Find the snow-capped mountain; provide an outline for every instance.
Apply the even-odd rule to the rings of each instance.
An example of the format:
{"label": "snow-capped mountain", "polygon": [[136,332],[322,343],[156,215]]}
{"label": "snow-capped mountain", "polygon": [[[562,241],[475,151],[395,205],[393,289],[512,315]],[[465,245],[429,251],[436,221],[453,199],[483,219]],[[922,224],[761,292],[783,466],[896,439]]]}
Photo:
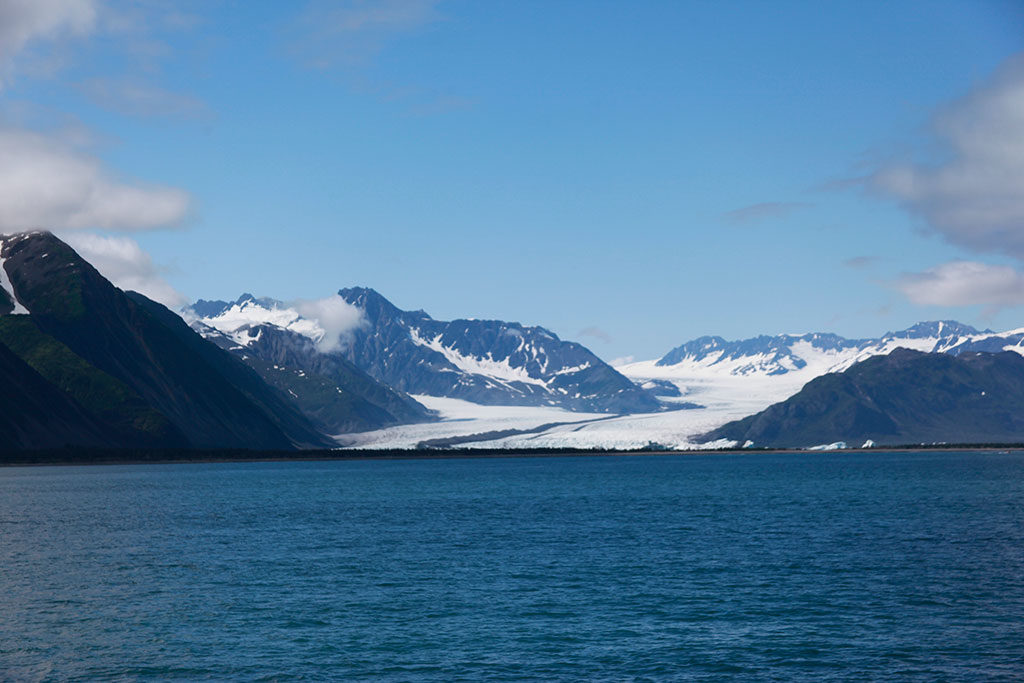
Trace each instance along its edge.
{"label": "snow-capped mountain", "polygon": [[[752,415],[799,392],[806,383],[825,373],[842,371],[860,361],[901,348],[952,354],[980,351],[1011,350],[1024,355],[1024,329],[999,333],[982,331],[950,321],[924,323],[874,339],[848,339],[829,334],[767,336],[732,342],[717,337],[704,337],[685,344],[660,359],[619,366],[615,368],[657,394],[666,403],[690,401],[703,407],[687,410],[618,416],[573,424],[554,414],[521,421],[521,434],[461,443],[462,447],[513,448],[635,448],[655,444],[665,447],[684,449],[708,447],[699,436],[727,423]],[[385,432],[359,442],[364,447],[400,446],[413,440],[411,434]],[[466,423],[470,411],[454,406],[442,407],[442,415],[468,434],[489,431]],[[424,437],[436,438],[443,434],[444,421],[423,432]],[[534,428],[536,423],[564,421],[542,429]]]}
{"label": "snow-capped mountain", "polygon": [[919,323],[905,330],[888,333],[877,339],[847,339],[834,334],[820,333],[797,335],[762,336],[738,341],[727,341],[719,337],[701,337],[673,349],[660,359],[625,366],[635,373],[641,368],[650,365],[667,370],[662,374],[678,376],[701,369],[709,373],[739,376],[775,376],[808,371],[818,374],[841,371],[854,363],[872,356],[887,354],[899,347],[925,352],[958,354],[967,351],[992,351],[1013,350],[1024,354],[1024,329],[1002,332],[982,331],[955,321],[932,321]]}
{"label": "snow-capped mountain", "polygon": [[610,413],[652,412],[664,409],[660,402],[578,343],[564,341],[543,327],[530,327],[512,322],[464,319],[451,321],[437,321],[422,311],[402,311],[371,288],[341,289],[340,296],[361,311],[365,324],[352,332],[343,352],[353,363],[379,380],[409,393],[462,399],[485,405],[555,406],[574,411]]}
{"label": "snow-capped mountain", "polygon": [[720,337],[701,337],[673,349],[654,363],[657,367],[692,368],[700,367],[735,375],[754,375],[773,376],[806,370],[838,371],[852,363],[874,355],[886,354],[898,347],[930,352],[955,352],[966,344],[1011,334],[997,335],[989,330],[981,332],[972,327],[953,321],[921,322],[905,330],[887,333],[878,339],[847,339],[831,333],[818,333],[799,335],[760,336],[745,340],[727,341]]}
{"label": "snow-capped mountain", "polygon": [[332,435],[433,420],[435,416],[430,411],[410,397],[374,379],[354,365],[336,349],[338,339],[327,339],[331,333],[317,320],[305,317],[295,308],[273,299],[244,294],[233,302],[199,300],[184,312],[194,330],[213,343],[235,354],[259,373],[265,381],[290,396],[317,427]]}
{"label": "snow-capped mountain", "polygon": [[206,326],[215,329],[231,338],[240,346],[249,346],[258,335],[258,327],[267,326],[295,333],[316,343],[323,341],[326,331],[316,320],[304,318],[296,309],[276,300],[267,297],[257,298],[248,293],[243,293],[235,302],[198,300],[184,311],[191,319],[198,320]]}
{"label": "snow-capped mountain", "polygon": [[[343,357],[381,383],[415,395],[418,400],[439,411],[441,422],[365,432],[345,442],[366,447],[410,446],[453,439],[465,447],[585,447],[630,448],[656,443],[671,448],[701,448],[699,435],[788,399],[815,377],[843,371],[868,358],[889,354],[897,348],[956,355],[967,352],[1012,350],[1024,356],[1024,329],[996,333],[951,321],[925,322],[872,339],[850,339],[827,333],[768,335],[735,341],[709,336],[691,340],[654,360],[632,363],[612,369],[582,346],[561,340],[545,329],[504,322],[475,320],[437,321],[422,311],[402,311],[372,289],[341,289],[340,298],[358,310],[362,322],[349,331],[341,350],[330,355]],[[279,334],[303,340],[310,357],[320,356],[315,349],[328,334],[320,324],[273,300],[245,296],[235,302],[198,302],[193,310],[204,321],[218,327],[222,346],[260,355],[284,368],[292,361],[279,352],[270,356],[264,345],[280,348]],[[537,414],[480,422],[477,406],[530,406]],[[275,374],[265,367],[263,374],[270,381]],[[576,411],[576,420],[563,411]],[[666,411],[673,406],[691,409]]]}
{"label": "snow-capped mountain", "polygon": [[[992,351],[1013,350],[1024,354],[1024,329],[998,333],[988,330],[981,331],[954,321],[921,322],[907,329],[888,333],[873,339],[849,339],[829,333],[766,336],[734,341],[712,336],[700,337],[673,349],[659,359],[632,363],[617,367],[620,372],[643,386],[668,386],[678,391],[678,396],[668,389],[654,389],[666,401],[691,401],[705,406],[704,415],[718,415],[732,419],[758,412],[797,393],[808,381],[827,373],[840,372],[863,360],[902,348],[925,352],[957,354],[970,351]],[[681,415],[680,421],[697,419],[695,414]],[[711,424],[714,420],[704,420],[700,424]]]}

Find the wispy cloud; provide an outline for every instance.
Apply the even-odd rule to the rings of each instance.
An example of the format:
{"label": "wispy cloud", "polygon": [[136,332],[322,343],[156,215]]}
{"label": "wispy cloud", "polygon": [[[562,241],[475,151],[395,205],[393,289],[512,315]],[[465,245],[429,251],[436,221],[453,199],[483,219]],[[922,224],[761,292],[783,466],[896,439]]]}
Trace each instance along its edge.
{"label": "wispy cloud", "polygon": [[1007,61],[990,79],[937,113],[931,122],[932,144],[940,153],[921,160],[886,163],[862,181],[867,187],[880,195],[897,200],[910,212],[921,217],[928,228],[940,234],[952,243],[978,251],[1002,252],[1024,261],[1024,52]]}
{"label": "wispy cloud", "polygon": [[78,83],[77,88],[97,105],[130,116],[198,119],[208,116],[210,111],[204,102],[190,95],[173,92],[139,79],[129,78],[93,78]]}
{"label": "wispy cloud", "polygon": [[438,20],[440,16],[436,9],[437,0],[351,0],[342,3],[317,1],[310,4],[299,18],[296,27],[299,37],[293,43],[294,52],[310,66],[320,68],[364,65],[375,57],[390,43],[398,37],[415,31]]}
{"label": "wispy cloud", "polygon": [[736,224],[748,224],[773,219],[779,219],[787,217],[795,212],[813,206],[813,204],[804,202],[765,202],[747,206],[727,212],[722,216],[726,221]]}
{"label": "wispy cloud", "polygon": [[905,273],[891,284],[912,302],[921,305],[946,306],[963,306],[982,305],[992,309],[1024,305],[1024,273],[1010,266],[986,264],[972,261],[952,261],[929,269],[920,273]]}
{"label": "wispy cloud", "polygon": [[848,268],[855,269],[864,269],[874,264],[878,261],[878,257],[874,256],[855,256],[847,259],[843,261],[843,265]]}
{"label": "wispy cloud", "polygon": [[163,278],[168,269],[157,266],[135,240],[125,237],[102,236],[90,233],[67,233],[60,236],[116,286],[122,289],[136,291],[175,310],[184,305],[188,301]]}
{"label": "wispy cloud", "polygon": [[315,300],[302,300],[295,302],[296,309],[303,317],[317,321],[325,331],[324,337],[318,342],[318,349],[322,352],[329,352],[345,348],[352,332],[366,324],[362,309],[351,304],[338,295],[334,295],[326,298]]}
{"label": "wispy cloud", "polygon": [[600,328],[595,326],[590,326],[580,330],[577,334],[578,337],[590,337],[601,341],[605,343],[611,343],[612,339],[610,335],[607,332]]}
{"label": "wispy cloud", "polygon": [[439,0],[347,0],[340,2],[312,0],[286,30],[288,49],[292,56],[307,67],[328,72],[339,78],[354,92],[391,103],[406,110],[409,116],[433,116],[471,109],[476,105],[475,99],[426,83],[410,83],[391,69],[385,74],[380,68],[380,54],[392,49],[402,41],[423,32],[444,19],[438,8]]}
{"label": "wispy cloud", "polygon": [[60,39],[72,36],[83,36],[92,32],[97,24],[98,8],[96,0],[0,0],[0,86],[12,76],[14,58],[34,42]]}
{"label": "wispy cloud", "polygon": [[105,2],[101,0],[0,0],[0,88],[16,74],[24,78],[48,78],[75,64],[77,55],[97,43],[112,52],[118,65],[115,75],[84,79],[75,84],[78,90],[99,106],[130,116],[198,118],[209,114],[206,104],[191,95],[169,91],[158,84],[163,61],[177,53],[165,39],[168,34],[176,34],[180,48],[182,34],[202,22],[198,16],[184,13],[170,0],[135,0],[130,3]]}

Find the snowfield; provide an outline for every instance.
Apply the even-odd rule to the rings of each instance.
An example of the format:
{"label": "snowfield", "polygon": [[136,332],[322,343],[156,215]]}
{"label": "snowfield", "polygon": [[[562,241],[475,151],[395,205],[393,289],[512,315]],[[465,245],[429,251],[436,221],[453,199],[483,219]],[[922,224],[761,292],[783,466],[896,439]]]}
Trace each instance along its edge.
{"label": "snowfield", "polygon": [[665,402],[693,402],[705,407],[664,412],[611,416],[594,413],[576,413],[549,407],[485,406],[462,400],[418,395],[413,398],[442,415],[442,421],[430,424],[408,425],[337,437],[342,446],[358,448],[415,448],[421,441],[456,436],[465,436],[510,429],[531,430],[546,424],[565,423],[539,432],[461,443],[457,447],[474,448],[595,448],[624,449],[641,448],[654,444],[673,449],[692,449],[728,446],[725,442],[705,444],[693,437],[731,421],[757,412],[796,393],[805,383],[821,373],[820,369],[849,358],[823,358],[816,364],[809,363],[805,368],[779,375],[731,374],[734,365],[703,367],[681,365],[660,367],[651,360],[620,366],[618,370],[637,383],[652,379],[667,380],[679,387],[683,395]]}
{"label": "snowfield", "polygon": [[325,331],[318,321],[302,317],[296,309],[277,304],[271,307],[265,306],[254,300],[246,300],[232,305],[218,315],[199,319],[203,323],[229,336],[240,346],[246,346],[252,341],[247,332],[250,327],[265,324],[273,325],[305,336],[317,343],[324,339]]}
{"label": "snowfield", "polygon": [[[926,352],[947,352],[958,347],[997,338],[1013,341],[1000,348],[1024,354],[1024,329],[1000,333],[952,334],[939,322],[933,336],[892,336],[832,346],[817,342],[818,336],[793,337],[787,345],[788,353],[756,353],[728,355],[709,344],[669,365],[660,365],[654,360],[618,364],[615,369],[640,386],[653,382],[669,382],[680,390],[679,397],[662,397],[662,402],[697,404],[702,407],[655,413],[619,415],[576,413],[548,407],[484,406],[454,399],[415,395],[417,400],[442,414],[443,420],[433,424],[405,426],[339,437],[339,442],[348,447],[377,448],[413,448],[423,440],[481,435],[479,440],[463,440],[455,446],[463,448],[583,448],[633,449],[654,445],[672,449],[696,449],[733,446],[728,442],[703,443],[696,437],[733,420],[754,414],[799,392],[806,383],[826,373],[844,371],[857,362],[901,347]],[[529,432],[503,436],[492,433],[512,429]],[[417,340],[422,344],[439,344],[438,340]]]}
{"label": "snowfield", "polygon": [[[463,400],[422,395],[412,395],[415,399],[427,407],[438,412],[442,418],[440,422],[399,426],[375,431],[340,435],[335,437],[341,446],[352,448],[389,449],[415,449],[420,442],[433,439],[466,436],[511,429],[527,430],[554,423],[573,423],[577,425],[588,421],[608,419],[608,414],[571,412],[560,408],[525,406],[485,406]],[[491,447],[489,443],[480,443],[478,447]]]}
{"label": "snowfield", "polygon": [[[507,359],[495,360],[491,354],[484,358],[464,355],[453,348],[444,346],[441,341],[443,334],[437,334],[433,339],[425,339],[417,328],[410,328],[410,337],[413,343],[430,349],[439,353],[460,371],[466,374],[484,376],[506,385],[512,382],[519,382],[532,384],[548,389],[548,383],[541,379],[531,377],[524,367],[513,367]],[[519,349],[525,345],[525,340],[521,340]],[[532,350],[536,358],[536,349]],[[522,337],[517,331],[517,336]]]}

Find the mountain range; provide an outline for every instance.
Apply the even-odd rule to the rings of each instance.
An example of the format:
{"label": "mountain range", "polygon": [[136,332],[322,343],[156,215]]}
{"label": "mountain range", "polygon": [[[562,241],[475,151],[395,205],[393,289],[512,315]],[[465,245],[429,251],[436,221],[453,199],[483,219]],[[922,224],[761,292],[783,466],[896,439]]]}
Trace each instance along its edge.
{"label": "mountain range", "polygon": [[[321,303],[331,310],[244,294],[235,301],[199,300],[177,313],[137,293],[118,290],[65,243],[46,231],[0,237],[0,373],[9,387],[0,401],[0,446],[10,448],[58,447],[291,449],[431,443],[498,446],[697,447],[704,441],[807,446],[813,441],[871,439],[878,442],[981,439],[1012,436],[1018,427],[999,409],[1016,405],[1012,380],[997,388],[981,372],[1013,374],[1024,348],[1024,329],[998,333],[948,321],[927,322],[877,338],[849,339],[826,333],[767,336],[735,341],[709,336],[686,342],[657,359],[612,367],[583,346],[541,327],[496,320],[436,320],[423,311],[402,310],[371,288],[346,288]],[[943,415],[942,429],[917,407],[928,403],[913,393],[957,372],[963,393],[1001,397],[975,406],[958,421],[956,410]],[[867,429],[853,429],[864,414],[875,416]]]}
{"label": "mountain range", "polygon": [[331,435],[376,429],[394,425],[434,420],[435,416],[426,408],[405,394],[375,379],[359,368],[338,351],[326,350],[319,345],[326,333],[316,321],[303,318],[295,311],[274,300],[243,294],[236,302],[198,301],[185,311],[193,329],[204,338],[234,355],[251,367],[269,384],[289,395],[321,430]]}
{"label": "mountain range", "polygon": [[993,353],[966,351],[956,354],[927,353],[900,348],[887,355],[872,357],[841,372],[823,375],[809,382],[797,394],[758,413],[727,424],[702,436],[704,440],[733,442],[749,447],[810,447],[830,444],[859,446],[863,444],[894,445],[949,443],[1011,443],[1024,441],[1024,356],[1008,351]]}
{"label": "mountain range", "polygon": [[[829,373],[840,372],[870,357],[888,354],[898,348],[955,355],[967,352],[995,352],[1010,350],[1024,353],[1024,328],[1005,332],[981,331],[955,321],[933,321],[919,323],[904,330],[889,332],[877,338],[849,339],[829,333],[765,336],[733,341],[713,336],[700,337],[674,348],[659,359],[626,364],[616,368],[638,384],[662,394],[662,401],[693,401],[710,408],[742,405],[748,415],[793,395],[811,379]],[[658,387],[670,386],[670,392]]]}
{"label": "mountain range", "polygon": [[[340,289],[337,296],[359,314],[362,323],[349,330],[338,349],[326,351],[316,348],[324,334],[323,328],[291,306],[277,300],[244,295],[234,302],[200,300],[190,308],[194,330],[248,360],[254,358],[313,374],[326,357],[354,372],[365,373],[392,392],[454,398],[485,405],[556,406],[572,411],[615,413],[655,412],[669,408],[578,343],[560,340],[552,331],[505,321],[467,319],[438,322],[422,311],[402,311],[371,288]],[[287,346],[289,357],[280,352]]]}
{"label": "mountain range", "polygon": [[55,444],[84,446],[288,449],[295,447],[325,447],[332,444],[299,411],[240,361],[199,337],[176,314],[139,294],[127,294],[115,287],[65,243],[45,231],[2,237],[0,254],[6,315],[0,316],[0,342],[8,374],[22,379],[11,385],[37,402],[54,402],[52,417],[26,410],[7,398],[8,431],[0,435],[0,443],[9,448],[41,447]]}

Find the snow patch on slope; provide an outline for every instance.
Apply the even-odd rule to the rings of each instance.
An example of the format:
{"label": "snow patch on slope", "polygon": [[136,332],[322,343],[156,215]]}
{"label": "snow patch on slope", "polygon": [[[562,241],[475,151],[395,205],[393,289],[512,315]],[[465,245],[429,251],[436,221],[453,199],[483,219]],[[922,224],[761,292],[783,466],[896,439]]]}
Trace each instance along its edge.
{"label": "snow patch on slope", "polygon": [[[21,303],[17,297],[12,283],[5,268],[5,258],[0,254],[0,286],[9,296],[13,302],[14,306],[12,314],[30,314],[29,310]],[[0,251],[2,251],[3,241],[0,239]]]}
{"label": "snow patch on slope", "polygon": [[235,303],[217,316],[200,318],[201,322],[231,337],[233,341],[245,347],[259,337],[252,337],[247,333],[251,327],[266,324],[272,325],[298,333],[318,343],[324,339],[326,332],[322,326],[315,320],[302,317],[296,309],[275,305],[269,307],[250,299]]}
{"label": "snow patch on slope", "polygon": [[504,383],[519,382],[536,385],[547,388],[547,383],[543,380],[530,376],[524,368],[513,367],[507,359],[495,360],[490,352],[486,358],[463,355],[453,348],[444,346],[441,341],[443,335],[438,335],[430,340],[422,337],[418,328],[411,328],[409,332],[413,342],[442,354],[448,361],[463,373],[488,377]]}

